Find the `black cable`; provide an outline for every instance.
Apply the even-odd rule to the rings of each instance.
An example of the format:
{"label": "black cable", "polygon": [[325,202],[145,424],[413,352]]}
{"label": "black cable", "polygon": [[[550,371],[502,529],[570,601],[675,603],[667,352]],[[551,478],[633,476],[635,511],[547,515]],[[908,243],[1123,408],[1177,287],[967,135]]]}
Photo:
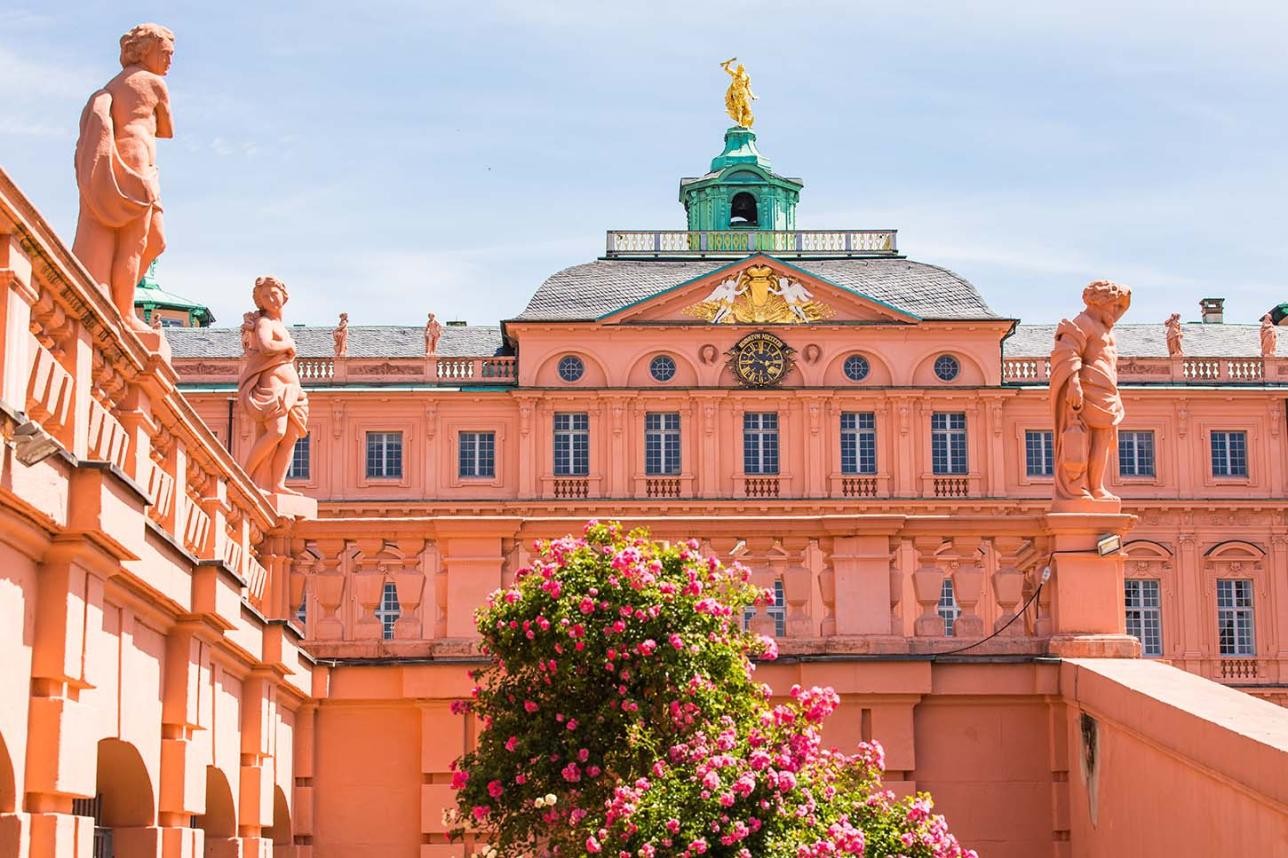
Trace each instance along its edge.
{"label": "black cable", "polygon": [[1048,561],[1037,586],[1034,591],[1025,602],[1006,623],[991,634],[979,640],[965,646],[946,651],[925,654],[932,658],[957,654],[974,648],[992,639],[1000,634],[1020,617],[1024,615],[1037,598],[1045,584],[1050,579],[1051,569]]}

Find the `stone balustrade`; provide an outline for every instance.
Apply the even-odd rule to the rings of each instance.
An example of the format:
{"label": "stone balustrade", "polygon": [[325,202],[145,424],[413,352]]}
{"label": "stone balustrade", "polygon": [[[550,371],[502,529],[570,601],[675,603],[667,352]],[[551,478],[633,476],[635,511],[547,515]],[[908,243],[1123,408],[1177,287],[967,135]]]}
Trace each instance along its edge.
{"label": "stone balustrade", "polygon": [[[105,295],[10,183],[0,175],[0,280],[5,292],[0,317],[0,403],[10,424],[18,460],[30,466],[47,459],[100,466],[119,484],[96,497],[76,496],[70,515],[112,515],[114,502],[147,508],[132,527],[151,527],[175,547],[196,560],[220,562],[243,583],[260,564],[256,557],[259,541],[279,524],[276,514],[177,389],[178,376],[164,355],[149,351],[128,328]],[[140,533],[115,533],[124,560],[145,536]]]}
{"label": "stone balustrade", "polygon": [[[1187,384],[1258,384],[1288,380],[1288,358],[1182,356],[1173,358],[1161,357],[1121,357],[1118,364],[1118,378],[1124,382],[1163,382]],[[1006,357],[1002,363],[1002,380],[1008,384],[1047,384],[1051,365],[1046,357]]]}
{"label": "stone balustrade", "polygon": [[761,252],[790,257],[854,257],[897,256],[897,230],[723,230],[701,231],[677,230],[608,230],[606,241],[606,256],[613,258],[632,258],[744,256],[749,253]]}
{"label": "stone balustrade", "polygon": [[[517,363],[514,356],[434,357],[420,358],[391,357],[385,358],[329,357],[297,358],[297,369],[304,387],[338,384],[371,384],[407,383],[451,387],[474,385],[514,385],[517,381]],[[174,361],[174,366],[185,382],[206,383],[234,383],[238,377],[240,358],[187,358]]]}
{"label": "stone balustrade", "polygon": [[[749,567],[754,584],[782,593],[782,602],[750,611],[745,618],[748,628],[776,637],[784,654],[849,653],[933,654],[970,646],[972,654],[1043,655],[1058,624],[1049,586],[1032,599],[1053,559],[1053,530],[1045,515],[1017,515],[1004,520],[966,516],[839,515],[808,518],[782,517],[751,533],[739,519],[680,516],[626,521],[627,526],[644,525],[659,539],[698,538],[702,551]],[[529,560],[532,541],[579,532],[583,522],[571,516],[559,518],[437,516],[399,519],[396,533],[388,533],[388,520],[344,517],[343,530],[327,519],[300,523],[294,536],[289,598],[312,652],[321,657],[425,657],[471,653],[474,609],[492,590],[509,584]],[[1097,533],[1126,528],[1129,516],[1096,523]]]}

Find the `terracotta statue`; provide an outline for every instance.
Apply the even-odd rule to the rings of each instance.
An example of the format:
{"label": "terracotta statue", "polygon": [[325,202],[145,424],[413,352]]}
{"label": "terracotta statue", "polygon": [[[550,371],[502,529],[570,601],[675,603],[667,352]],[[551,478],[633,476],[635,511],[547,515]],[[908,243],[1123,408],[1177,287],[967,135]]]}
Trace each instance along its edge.
{"label": "terracotta statue", "polygon": [[286,488],[285,480],[296,441],[307,433],[308,401],[295,367],[296,349],[294,342],[282,320],[282,308],[289,298],[285,285],[273,276],[257,278],[253,292],[257,312],[246,314],[242,328],[243,354],[238,387],[238,400],[241,410],[255,426],[255,439],[242,464],[254,483],[267,493],[299,494]]}
{"label": "terracotta statue", "polygon": [[751,101],[758,98],[750,89],[750,78],[743,64],[739,64],[736,69],[731,66],[738,59],[734,57],[721,63],[721,67],[732,77],[726,95],[726,109],[730,117],[742,128],[751,128],[754,123],[754,116],[751,109]]}
{"label": "terracotta statue", "polygon": [[1174,313],[1165,321],[1166,339],[1169,357],[1178,357],[1183,355],[1183,335],[1179,313]]}
{"label": "terracotta statue", "polygon": [[1116,502],[1117,498],[1107,490],[1105,480],[1111,455],[1115,447],[1116,428],[1125,415],[1117,381],[1117,356],[1115,339],[1112,329],[1130,306],[1130,288],[1104,280],[1091,282],[1082,292],[1086,309],[1072,321],[1062,320],[1057,327],[1050,363],[1050,392],[1054,421],[1054,496],[1057,501]]}
{"label": "terracotta statue", "polygon": [[162,326],[162,319],[159,313],[153,312],[150,324],[151,329],[155,331],[161,330]]}
{"label": "terracotta statue", "polygon": [[1270,314],[1267,314],[1262,317],[1261,322],[1260,334],[1261,356],[1264,358],[1271,358],[1275,357],[1277,348],[1277,330]]}
{"label": "terracotta statue", "polygon": [[122,71],[91,96],[82,114],[74,161],[81,205],[73,249],[94,279],[106,287],[115,306],[135,330],[150,330],[133,312],[134,289],[151,262],[159,256],[165,246],[158,174],[155,162],[156,138],[172,138],[173,132],[168,90],[164,78],[170,67],[174,48],[174,33],[156,24],[139,24],[120,38]]}
{"label": "terracotta statue", "polygon": [[334,355],[337,357],[343,357],[347,355],[348,330],[348,313],[341,313],[339,317],[339,324],[332,332],[334,344]]}
{"label": "terracotta statue", "polygon": [[425,343],[425,351],[426,355],[436,355],[438,343],[442,333],[443,328],[441,324],[437,321],[434,313],[430,311],[424,331]]}

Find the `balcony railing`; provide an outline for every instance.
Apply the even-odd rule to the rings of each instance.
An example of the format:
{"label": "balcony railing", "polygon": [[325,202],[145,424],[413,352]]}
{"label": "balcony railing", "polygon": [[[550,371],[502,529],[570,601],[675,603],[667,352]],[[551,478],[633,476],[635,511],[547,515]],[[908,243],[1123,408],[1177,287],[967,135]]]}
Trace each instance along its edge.
{"label": "balcony railing", "polygon": [[[1191,384],[1262,384],[1268,381],[1288,382],[1288,358],[1183,356],[1174,358],[1158,357],[1119,357],[1118,374],[1120,380],[1130,382],[1157,382]],[[1050,362],[1045,356],[1007,358],[1003,360],[1002,373],[1003,382],[1011,384],[1046,384],[1050,376]]]}
{"label": "balcony railing", "polygon": [[703,231],[668,230],[656,231],[612,230],[607,232],[606,257],[617,258],[734,257],[757,253],[802,257],[886,257],[898,255],[895,230],[803,230],[775,231],[749,229],[745,230]]}
{"label": "balcony railing", "polygon": [[[517,362],[514,356],[401,358],[311,357],[297,359],[296,367],[304,386],[362,383],[420,383],[448,386],[479,385],[513,385],[517,379]],[[239,374],[240,358],[180,358],[172,361],[183,382],[235,382]],[[43,384],[53,393],[47,398],[56,403],[60,383],[55,375]]]}

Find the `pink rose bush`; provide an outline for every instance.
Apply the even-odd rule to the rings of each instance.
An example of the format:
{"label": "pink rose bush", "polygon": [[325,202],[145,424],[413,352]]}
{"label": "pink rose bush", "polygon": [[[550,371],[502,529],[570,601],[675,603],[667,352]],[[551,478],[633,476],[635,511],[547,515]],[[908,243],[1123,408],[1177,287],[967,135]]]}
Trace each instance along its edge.
{"label": "pink rose bush", "polygon": [[752,680],[756,661],[776,657],[774,642],[742,630],[743,610],[774,598],[751,585],[747,568],[700,555],[696,541],[676,545],[652,542],[644,532],[623,533],[619,524],[590,522],[582,539],[567,537],[538,545],[538,556],[508,590],[496,592],[475,617],[491,666],[476,672],[473,698],[457,707],[478,722],[478,747],[458,760],[451,780],[458,797],[453,836],[489,843],[502,855],[542,854],[623,858],[823,858],[827,856],[977,858],[957,843],[925,794],[899,799],[882,787],[883,753],[879,743],[861,743],[851,754],[822,746],[822,725],[840,702],[832,688],[792,688],[788,699],[771,700],[769,687]]}

